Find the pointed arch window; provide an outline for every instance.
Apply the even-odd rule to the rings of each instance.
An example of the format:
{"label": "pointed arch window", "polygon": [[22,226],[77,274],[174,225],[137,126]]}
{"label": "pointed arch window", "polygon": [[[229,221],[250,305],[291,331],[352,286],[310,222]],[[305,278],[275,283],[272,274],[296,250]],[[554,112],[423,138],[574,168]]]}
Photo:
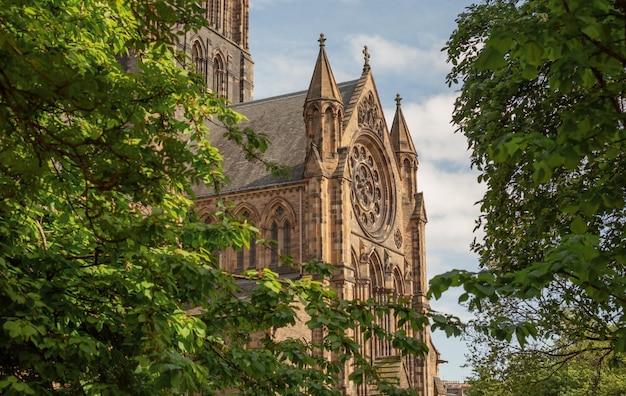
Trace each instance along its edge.
{"label": "pointed arch window", "polygon": [[241,54],[240,59],[240,68],[239,95],[239,101],[244,103],[245,99],[245,94],[246,72],[246,66],[243,54]]}
{"label": "pointed arch window", "polygon": [[192,63],[195,69],[194,71],[199,74],[205,76],[206,71],[205,70],[206,59],[205,58],[201,43],[196,40],[192,46]]}
{"label": "pointed arch window", "polygon": [[269,237],[272,242],[271,246],[269,248],[269,267],[277,267],[281,266],[281,257],[287,256],[291,254],[292,230],[293,218],[288,214],[283,205],[279,204],[273,208],[272,217],[270,218],[267,230],[269,231]]}
{"label": "pointed arch window", "polygon": [[248,260],[248,269],[252,269],[256,268],[256,237],[252,237],[250,242],[250,246]]}
{"label": "pointed arch window", "polygon": [[[216,250],[211,252],[210,257],[210,262],[214,268],[216,268],[221,267],[221,263],[220,259],[221,255],[219,250]],[[210,216],[209,216],[204,219],[204,224],[209,225],[213,224],[215,223],[215,219]]]}
{"label": "pointed arch window", "polygon": [[270,266],[274,267],[278,266],[279,256],[279,252],[278,254],[279,248],[278,244],[279,232],[279,228],[277,222],[273,220],[271,228],[271,240],[276,242],[276,244],[271,246],[270,251]]}
{"label": "pointed arch window", "polygon": [[291,225],[289,221],[290,220],[286,220],[283,225],[283,236],[282,251],[284,255],[290,255],[291,253]]}
{"label": "pointed arch window", "polygon": [[213,60],[213,90],[221,97],[227,97],[227,73],[224,60],[220,54],[217,54]]}
{"label": "pointed arch window", "polygon": [[238,0],[234,2],[231,12],[232,21],[231,19],[231,39],[239,45],[243,44],[242,43],[243,17],[243,0]]}
{"label": "pointed arch window", "polygon": [[194,41],[193,45],[192,46],[192,61],[195,67],[196,72],[201,73],[203,70],[203,63],[204,59],[202,47],[199,41]]}
{"label": "pointed arch window", "polygon": [[208,0],[208,17],[210,25],[213,29],[218,30],[221,28],[221,16],[222,4],[221,4],[223,0]]}
{"label": "pointed arch window", "polygon": [[244,251],[243,248],[238,251],[237,252],[237,261],[236,259],[237,264],[236,269],[239,270],[243,270],[244,255]]}
{"label": "pointed arch window", "polygon": [[413,166],[411,162],[407,159],[404,160],[403,173],[403,177],[405,181],[406,190],[410,197],[411,197],[414,192],[413,181]]}
{"label": "pointed arch window", "polygon": [[[243,247],[237,252],[236,265],[236,270],[244,270],[244,264],[247,260],[247,268],[256,268],[256,255],[257,257],[256,248],[256,236],[252,236],[250,242],[250,247],[248,248]],[[247,210],[242,213],[242,217],[250,219],[250,214]]]}
{"label": "pointed arch window", "polygon": [[222,18],[222,26],[221,30],[224,35],[225,36],[229,39],[232,39],[231,34],[231,18],[230,14],[229,5],[230,4],[232,0],[225,0],[222,5],[223,7],[221,20]]}
{"label": "pointed arch window", "polygon": [[[372,255],[369,259],[369,269],[371,282],[369,291],[370,297],[374,298],[378,303],[385,304],[389,301],[389,292],[385,287],[385,271],[384,266],[379,257]],[[392,347],[391,342],[383,337],[374,336],[373,339],[373,348],[372,353],[374,357],[389,356],[392,351]],[[376,324],[383,328],[386,332],[390,332],[392,328],[392,318],[390,313],[382,313],[376,317]]]}
{"label": "pointed arch window", "polygon": [[335,152],[336,143],[335,116],[332,109],[329,105],[324,114],[324,127],[323,134],[326,138],[323,149],[326,151]]}

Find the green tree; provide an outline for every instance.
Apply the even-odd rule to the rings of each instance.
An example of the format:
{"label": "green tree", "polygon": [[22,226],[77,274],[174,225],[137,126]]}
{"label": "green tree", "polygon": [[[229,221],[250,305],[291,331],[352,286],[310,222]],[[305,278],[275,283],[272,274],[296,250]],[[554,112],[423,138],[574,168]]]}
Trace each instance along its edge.
{"label": "green tree", "polygon": [[[574,319],[591,321],[592,314],[585,304],[593,304],[589,301],[581,301],[575,306],[565,302],[562,296],[568,293],[566,280],[548,285],[541,295],[531,299],[504,297],[495,302],[484,303],[477,319],[469,323],[468,330],[464,335],[470,350],[467,356],[467,364],[473,368],[472,390],[470,394],[511,396],[516,395],[596,395],[621,395],[626,388],[624,353],[614,352],[610,342],[598,340],[593,331],[583,332],[584,324]],[[533,323],[535,339],[528,343],[524,338],[522,344],[505,331],[521,323]]]}
{"label": "green tree", "polygon": [[[202,183],[217,189],[227,180],[221,170],[221,154],[211,145],[207,120],[226,124],[229,138],[239,143],[251,160],[258,159],[268,143],[265,135],[236,128],[242,116],[230,110],[225,102],[206,92],[198,77],[175,65],[185,63],[184,56],[174,51],[179,33],[206,23],[196,1],[2,0],[0,14],[0,394],[113,394],[152,395],[200,391],[209,394],[234,387],[249,395],[338,394],[332,387],[344,366],[352,363],[354,380],[377,382],[377,374],[348,335],[359,325],[367,337],[387,337],[406,354],[422,354],[427,347],[402,332],[385,335],[372,317],[391,311],[401,319],[401,324],[418,330],[427,321],[398,301],[382,307],[371,302],[342,301],[320,281],[307,277],[295,281],[283,280],[270,271],[245,273],[238,278],[258,283],[253,292],[242,299],[233,275],[222,272],[212,258],[215,251],[248,245],[256,230],[242,219],[230,216],[227,204],[216,216],[217,222],[207,225],[194,213],[192,185]],[[298,340],[274,340],[269,330],[294,324],[302,307],[311,318],[306,324],[312,329],[323,329],[324,339],[317,345]],[[317,263],[303,264],[311,274],[329,275],[330,267]],[[251,334],[261,334],[260,348],[248,348]],[[403,394],[384,383],[380,384],[390,394]],[[127,61],[132,63],[131,73],[120,65]],[[321,357],[333,353],[333,361]]]}
{"label": "green tree", "polygon": [[431,293],[436,297],[450,286],[463,286],[462,300],[479,312],[503,299],[531,302],[540,314],[535,318],[511,317],[505,312],[486,313],[490,323],[484,329],[497,339],[509,340],[514,336],[522,346],[530,336],[559,337],[567,333],[569,341],[597,340],[619,353],[626,351],[626,211],[626,131],[624,127],[626,83],[626,43],[625,39],[626,7],[622,1],[555,0],[527,1],[488,0],[472,6],[458,18],[458,26],[446,46],[452,70],[448,77],[449,83],[462,85],[452,118],[458,130],[466,136],[472,153],[472,162],[487,190],[480,204],[482,212],[478,224],[486,236],[472,247],[480,256],[481,272],[454,271],[440,276],[431,283]]}
{"label": "green tree", "polygon": [[615,354],[606,346],[606,342],[590,341],[580,341],[572,342],[564,338],[548,341],[534,341],[521,348],[518,343],[497,340],[476,329],[467,338],[471,349],[468,363],[473,366],[474,376],[468,381],[473,385],[467,394],[474,396],[488,395],[501,396],[527,395],[532,396],[580,396],[584,395],[597,396],[615,396],[623,394],[626,387],[625,363],[623,354]]}

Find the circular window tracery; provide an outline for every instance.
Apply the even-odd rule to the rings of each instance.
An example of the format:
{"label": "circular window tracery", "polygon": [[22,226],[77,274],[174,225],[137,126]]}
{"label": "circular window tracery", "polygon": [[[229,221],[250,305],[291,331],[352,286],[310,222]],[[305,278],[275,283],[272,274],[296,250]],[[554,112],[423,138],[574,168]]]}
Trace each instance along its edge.
{"label": "circular window tracery", "polygon": [[387,223],[390,215],[392,202],[391,201],[389,180],[386,174],[379,165],[375,157],[365,145],[358,143],[353,146],[350,155],[350,165],[352,180],[351,197],[353,208],[356,218],[363,230],[373,236],[381,236],[380,234],[385,231],[384,227]]}

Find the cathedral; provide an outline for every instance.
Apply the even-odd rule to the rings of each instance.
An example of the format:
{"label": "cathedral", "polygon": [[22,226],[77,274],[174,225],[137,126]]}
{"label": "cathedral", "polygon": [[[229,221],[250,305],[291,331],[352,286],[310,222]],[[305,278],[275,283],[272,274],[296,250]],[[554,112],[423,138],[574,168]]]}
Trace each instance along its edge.
{"label": "cathedral", "polygon": [[[268,134],[270,143],[264,158],[289,167],[288,175],[272,176],[262,164],[248,162],[239,148],[222,137],[218,130],[212,133],[212,141],[224,157],[224,171],[230,181],[217,195],[205,188],[198,187],[196,193],[197,211],[209,221],[218,199],[226,199],[234,204],[236,213],[246,218],[260,230],[258,238],[276,241],[276,247],[271,249],[252,241],[249,249],[220,252],[219,261],[222,268],[234,272],[268,267],[285,277],[297,275],[299,270],[281,263],[280,255],[291,255],[296,263],[316,259],[335,265],[336,270],[329,282],[341,298],[385,301],[394,295],[411,301],[415,311],[428,311],[425,242],[426,215],[422,193],[418,191],[417,177],[418,157],[402,111],[400,94],[396,98],[396,112],[390,127],[386,122],[365,47],[363,67],[359,77],[351,81],[336,83],[325,49],[326,38],[320,35],[318,58],[312,66],[312,77],[307,90],[253,101],[253,64],[248,45],[248,0],[210,0],[205,3],[209,26],[196,33],[188,33],[179,46],[189,54],[196,71],[204,76],[208,87],[233,103],[232,108],[248,118],[243,126]],[[432,343],[429,329],[411,334],[429,345],[429,354],[423,358],[404,357],[388,343],[380,340],[365,340],[357,333],[355,337],[371,361],[405,388],[411,388],[426,396],[446,395],[438,375],[439,354]],[[376,395],[375,390],[353,384],[345,377],[344,383],[337,385],[346,395]],[[315,335],[304,327],[295,336],[314,340]],[[384,327],[390,332],[396,331],[394,320],[385,320]]]}

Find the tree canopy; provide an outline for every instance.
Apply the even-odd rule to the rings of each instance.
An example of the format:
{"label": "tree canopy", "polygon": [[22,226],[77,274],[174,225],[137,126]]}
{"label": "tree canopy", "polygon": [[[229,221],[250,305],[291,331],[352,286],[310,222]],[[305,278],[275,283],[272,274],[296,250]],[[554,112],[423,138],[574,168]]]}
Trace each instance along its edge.
{"label": "tree canopy", "polygon": [[[250,159],[257,159],[268,143],[265,135],[236,127],[242,116],[230,110],[226,103],[207,91],[198,77],[181,67],[188,60],[175,50],[178,34],[206,23],[198,2],[182,0],[125,1],[75,0],[5,0],[0,13],[0,394],[112,394],[153,395],[199,391],[209,394],[230,389],[253,395],[339,394],[334,386],[343,368],[352,367],[354,381],[378,382],[379,377],[349,335],[358,327],[368,337],[384,337],[408,355],[425,353],[426,345],[401,331],[386,335],[372,318],[392,312],[400,318],[400,328],[421,329],[427,320],[397,301],[382,306],[370,301],[342,301],[322,282],[307,276],[291,282],[269,271],[243,273],[238,278],[258,284],[252,293],[242,299],[233,275],[222,272],[213,258],[216,251],[245,246],[257,230],[243,219],[231,216],[227,204],[215,215],[216,221],[206,225],[193,209],[193,184],[202,183],[217,189],[227,180],[222,172],[220,152],[210,144],[209,121],[225,124],[230,138],[239,143]],[[302,317],[302,310],[308,315],[307,327],[322,330],[323,338],[319,343],[273,339],[271,329],[289,327]],[[302,263],[310,274],[328,275],[329,267],[320,263]],[[392,384],[380,383],[380,389],[391,394],[410,394],[393,390]],[[260,335],[260,348],[249,348],[251,335]],[[124,59],[133,61],[130,71],[121,66]]]}
{"label": "tree canopy", "polygon": [[616,396],[622,394],[626,386],[626,358],[623,353],[614,353],[606,341],[580,340],[576,332],[572,332],[572,337],[565,331],[556,332],[550,327],[540,327],[539,334],[550,334],[552,338],[540,337],[522,346],[518,343],[500,340],[482,331],[482,327],[489,326],[489,320],[494,317],[505,316],[510,320],[522,321],[531,320],[537,323],[546,323],[540,317],[545,313],[537,309],[537,302],[513,300],[509,301],[504,300],[489,307],[487,311],[481,314],[479,319],[471,324],[471,330],[464,335],[470,350],[467,363],[474,369],[469,379],[472,387],[466,392],[471,396],[480,396],[484,395],[503,396],[525,395],[534,396],[586,395],[595,396]]}
{"label": "tree canopy", "polygon": [[[626,351],[626,224],[626,131],[624,127],[626,82],[626,6],[622,1],[548,0],[525,1],[489,0],[469,7],[458,19],[458,26],[445,47],[453,68],[447,79],[450,84],[461,84],[452,119],[459,131],[467,137],[473,165],[480,173],[479,178],[488,188],[480,204],[482,213],[477,225],[486,235],[472,247],[480,255],[480,272],[453,271],[436,278],[431,284],[431,293],[436,297],[449,286],[462,286],[465,290],[460,300],[490,318],[486,331],[498,339],[516,338],[522,346],[530,337],[568,334],[568,339],[598,341],[606,348],[621,353]],[[488,306],[505,300],[528,301],[538,315],[532,318],[513,317],[503,310],[490,316]]]}

